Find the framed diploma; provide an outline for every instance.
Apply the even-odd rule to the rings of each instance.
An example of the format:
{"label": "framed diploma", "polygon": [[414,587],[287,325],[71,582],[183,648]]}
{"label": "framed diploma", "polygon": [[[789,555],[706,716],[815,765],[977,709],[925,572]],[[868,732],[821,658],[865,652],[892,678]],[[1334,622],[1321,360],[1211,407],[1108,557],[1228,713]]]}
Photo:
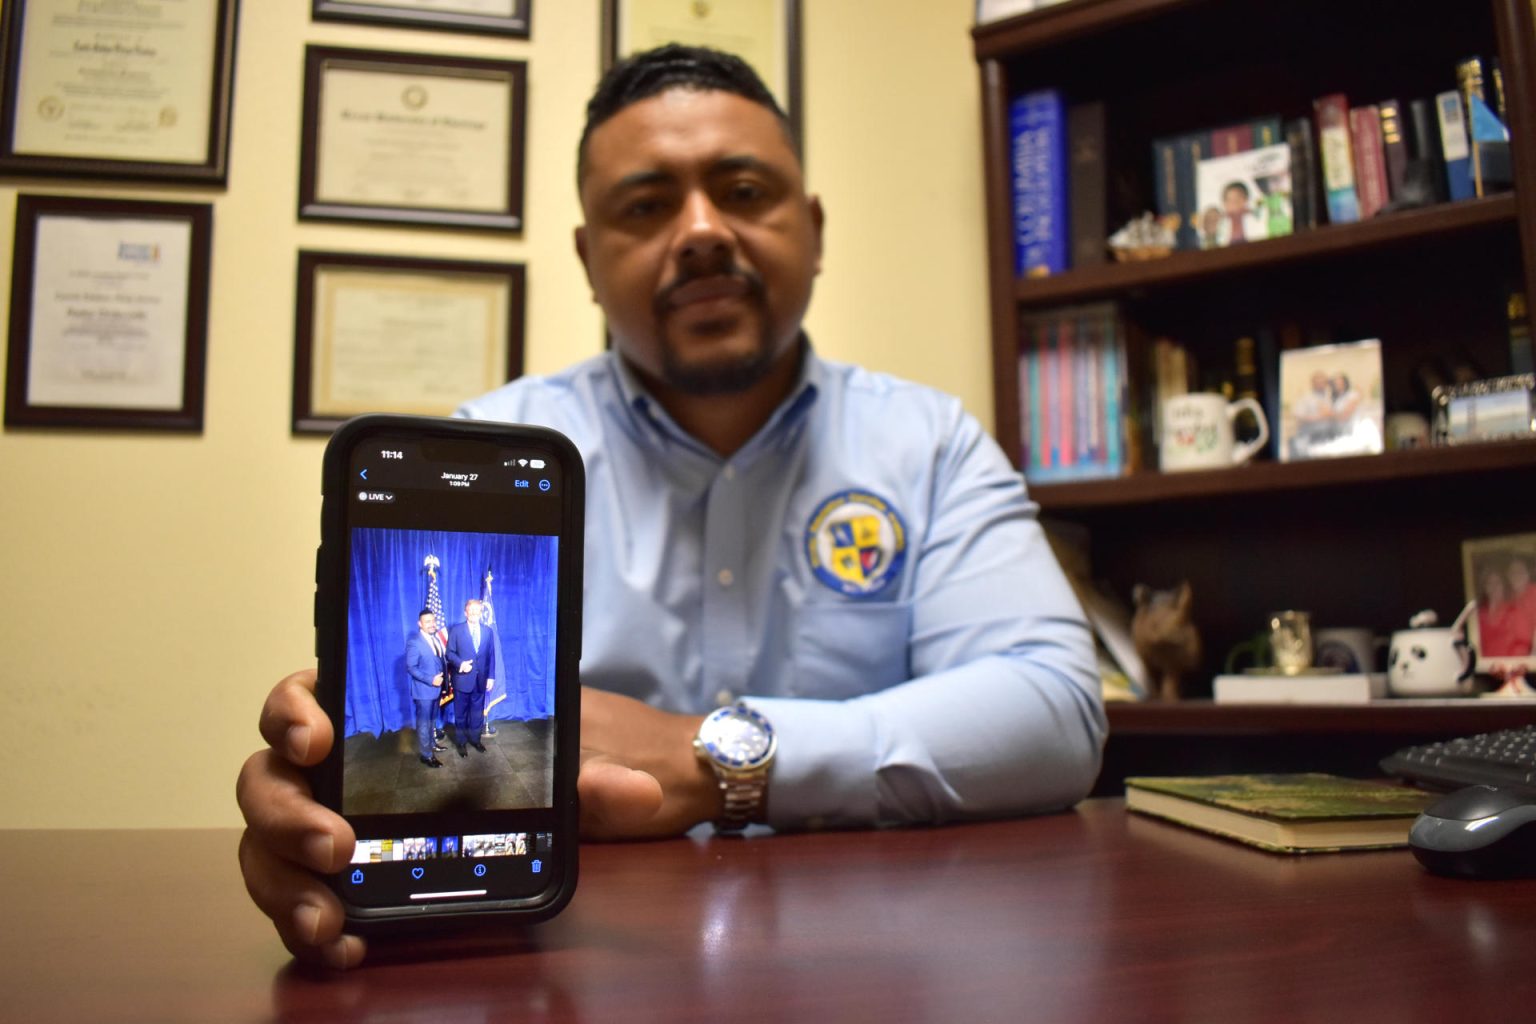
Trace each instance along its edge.
{"label": "framed diploma", "polygon": [[803,115],[801,37],[801,0],[603,0],[603,58],[605,70],[625,56],[671,42],[705,46],[734,53],[750,64],[767,85],[787,115],[796,141],[803,143]]}
{"label": "framed diploma", "polygon": [[306,48],[299,210],[300,218],[513,231],[522,230],[526,89],[526,64],[520,61],[452,57],[312,46]]}
{"label": "framed diploma", "polygon": [[224,185],[227,175],[238,0],[178,0],[174,2],[101,2],[97,0],[7,0],[0,28],[0,58],[3,62],[3,95],[0,99],[0,173]]}
{"label": "framed diploma", "polygon": [[4,420],[7,426],[138,428],[202,432],[212,211],[209,205],[22,194],[17,200]]}
{"label": "framed diploma", "polygon": [[530,0],[312,0],[312,18],[319,21],[342,21],[392,26],[500,35],[527,39],[530,34]]}
{"label": "framed diploma", "polygon": [[463,402],[521,375],[525,297],[524,267],[520,264],[426,259],[313,251],[299,252],[292,426],[295,433],[329,433],[351,416],[373,411],[446,416]]}

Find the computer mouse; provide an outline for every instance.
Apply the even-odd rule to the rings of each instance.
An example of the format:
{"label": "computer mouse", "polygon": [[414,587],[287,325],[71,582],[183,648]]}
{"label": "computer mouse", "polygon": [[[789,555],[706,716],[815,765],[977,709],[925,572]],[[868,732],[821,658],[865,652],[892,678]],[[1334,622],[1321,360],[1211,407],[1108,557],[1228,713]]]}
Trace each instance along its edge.
{"label": "computer mouse", "polygon": [[1536,794],[1498,787],[1472,786],[1447,795],[1428,806],[1413,824],[1408,841],[1414,856],[1431,872],[1448,876],[1478,879],[1536,877]]}

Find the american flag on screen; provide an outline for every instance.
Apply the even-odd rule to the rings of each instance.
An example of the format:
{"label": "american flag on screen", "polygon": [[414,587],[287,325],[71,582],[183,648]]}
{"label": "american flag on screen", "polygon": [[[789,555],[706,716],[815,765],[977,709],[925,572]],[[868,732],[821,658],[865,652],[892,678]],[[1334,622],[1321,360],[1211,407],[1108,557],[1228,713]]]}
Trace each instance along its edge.
{"label": "american flag on screen", "polygon": [[[448,636],[441,598],[437,580],[437,569],[441,561],[434,555],[429,554],[423,562],[429,578],[424,606],[434,614],[437,625],[437,638],[446,650]],[[445,704],[453,699],[452,687],[445,682],[439,701],[440,705]]]}

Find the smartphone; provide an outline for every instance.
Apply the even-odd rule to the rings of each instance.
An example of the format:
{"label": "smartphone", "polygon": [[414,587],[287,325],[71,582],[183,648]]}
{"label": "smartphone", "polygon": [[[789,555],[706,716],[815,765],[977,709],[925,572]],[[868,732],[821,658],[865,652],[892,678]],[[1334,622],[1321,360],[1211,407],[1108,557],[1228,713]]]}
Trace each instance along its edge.
{"label": "smartphone", "polygon": [[537,427],[418,417],[371,415],[348,420],[331,437],[323,458],[322,542],[317,555],[315,615],[319,701],[331,719],[337,739],[328,758],[310,773],[316,799],[345,816],[358,835],[352,863],[331,879],[353,927],[364,931],[509,916],[528,922],[553,916],[571,899],[577,876],[577,802],[584,472],[576,447],[556,431]]}

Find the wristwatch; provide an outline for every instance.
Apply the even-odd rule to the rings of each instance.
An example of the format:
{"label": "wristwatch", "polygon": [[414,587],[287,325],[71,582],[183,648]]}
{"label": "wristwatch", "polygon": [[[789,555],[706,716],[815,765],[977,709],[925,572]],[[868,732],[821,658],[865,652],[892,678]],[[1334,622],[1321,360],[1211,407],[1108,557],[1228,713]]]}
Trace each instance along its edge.
{"label": "wristwatch", "polygon": [[742,703],[716,709],[701,725],[693,742],[696,756],[713,770],[723,796],[723,813],[715,823],[718,832],[735,834],[762,817],[769,775],[776,752],[777,740],[772,726],[763,715]]}

